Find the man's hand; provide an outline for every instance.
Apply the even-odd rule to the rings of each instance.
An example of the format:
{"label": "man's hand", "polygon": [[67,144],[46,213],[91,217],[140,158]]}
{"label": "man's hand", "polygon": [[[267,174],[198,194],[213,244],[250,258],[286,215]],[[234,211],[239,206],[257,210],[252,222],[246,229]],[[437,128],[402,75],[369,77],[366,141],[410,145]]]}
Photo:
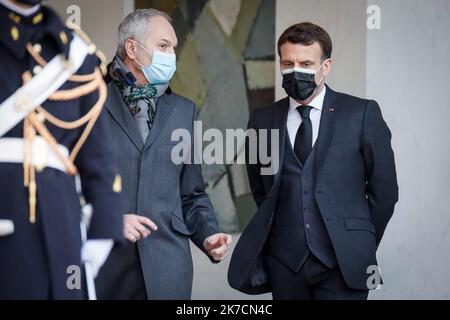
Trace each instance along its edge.
{"label": "man's hand", "polygon": [[149,236],[151,232],[148,228],[156,232],[158,228],[156,224],[151,220],[149,218],[133,214],[124,214],[124,237],[130,241],[135,242],[140,239],[143,239]]}
{"label": "man's hand", "polygon": [[223,233],[219,233],[212,235],[205,239],[203,245],[205,249],[208,253],[214,260],[219,261],[223,260],[229,253],[229,247],[232,241],[231,235]]}

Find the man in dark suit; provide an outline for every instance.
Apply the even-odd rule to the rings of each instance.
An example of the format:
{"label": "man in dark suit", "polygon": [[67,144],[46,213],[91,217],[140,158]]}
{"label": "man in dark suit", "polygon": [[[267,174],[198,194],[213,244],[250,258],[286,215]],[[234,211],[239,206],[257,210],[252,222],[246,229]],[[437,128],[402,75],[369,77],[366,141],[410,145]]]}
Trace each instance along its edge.
{"label": "man in dark suit", "polygon": [[268,107],[256,110],[250,117],[249,129],[279,129],[279,141],[268,141],[269,144],[279,143],[279,155],[280,169],[272,175],[261,175],[262,164],[258,162],[247,166],[251,188],[258,210],[244,231],[233,253],[228,276],[229,282],[233,288],[249,294],[257,294],[271,291],[274,299],[367,299],[368,291],[379,283],[376,251],[398,198],[398,190],[393,152],[391,146],[391,134],[375,101],[362,99],[334,91],[323,83],[332,68],[332,42],[326,31],[313,23],[299,23],[288,28],[279,38],[278,47],[284,89],[289,96]]}

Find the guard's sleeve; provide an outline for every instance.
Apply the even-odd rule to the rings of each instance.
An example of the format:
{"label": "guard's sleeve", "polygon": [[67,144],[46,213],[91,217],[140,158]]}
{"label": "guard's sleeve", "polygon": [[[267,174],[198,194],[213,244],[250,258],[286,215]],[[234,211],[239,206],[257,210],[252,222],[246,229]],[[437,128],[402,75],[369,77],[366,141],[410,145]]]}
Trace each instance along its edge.
{"label": "guard's sleeve", "polygon": [[[123,241],[123,216],[120,192],[120,177],[118,174],[118,158],[114,151],[108,134],[106,116],[106,112],[104,108],[90,134],[76,158],[75,163],[78,169],[81,180],[82,192],[86,202],[92,204],[93,212],[88,232],[88,239],[114,239],[119,241]],[[81,110],[84,115],[94,106],[98,99],[99,95],[98,90],[81,98]],[[98,59],[94,56],[90,55],[86,59],[83,65],[76,74],[92,73],[98,64]]]}

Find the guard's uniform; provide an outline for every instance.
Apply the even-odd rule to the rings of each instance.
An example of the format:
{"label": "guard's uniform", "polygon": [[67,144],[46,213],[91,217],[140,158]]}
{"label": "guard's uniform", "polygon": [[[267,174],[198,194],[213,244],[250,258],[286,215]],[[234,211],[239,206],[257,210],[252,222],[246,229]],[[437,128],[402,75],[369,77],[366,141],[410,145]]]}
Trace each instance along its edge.
{"label": "guard's uniform", "polygon": [[[0,220],[11,220],[14,225],[14,233],[0,237],[0,299],[11,298],[40,299],[76,299],[84,297],[81,290],[67,288],[68,277],[73,274],[69,266],[82,266],[80,255],[81,244],[80,229],[80,200],[75,188],[74,175],[76,171],[80,176],[84,198],[93,206],[93,214],[87,237],[93,239],[122,239],[122,215],[119,196],[120,182],[115,161],[106,133],[102,102],[104,98],[103,83],[95,48],[91,46],[91,50],[78,70],[64,85],[29,116],[0,137]],[[64,26],[55,13],[45,6],[29,17],[24,17],[0,5],[0,105],[35,75],[42,71],[46,63],[59,54],[69,57],[70,45],[75,33]],[[61,161],[63,169],[58,169],[49,165],[37,165],[29,159],[23,163],[7,162],[8,150],[3,142],[21,138],[26,146],[29,141],[41,140],[48,146],[52,136],[60,149],[65,147],[71,153]],[[45,148],[38,148],[30,153],[29,149],[24,157],[44,156],[38,152],[51,153]]]}

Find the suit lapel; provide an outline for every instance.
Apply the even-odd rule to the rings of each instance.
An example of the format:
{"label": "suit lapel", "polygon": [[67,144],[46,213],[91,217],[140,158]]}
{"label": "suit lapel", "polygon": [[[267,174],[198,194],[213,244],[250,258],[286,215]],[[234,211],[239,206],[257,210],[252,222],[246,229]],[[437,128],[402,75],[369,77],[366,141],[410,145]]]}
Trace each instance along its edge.
{"label": "suit lapel", "polygon": [[326,154],[328,147],[333,135],[335,125],[340,109],[337,103],[337,94],[331,89],[327,86],[326,94],[324,100],[317,142],[316,156],[315,163],[315,167],[316,175],[320,169]]}
{"label": "suit lapel", "polygon": [[139,151],[142,151],[144,143],[143,142],[136,123],[127,106],[123,100],[122,96],[116,84],[112,80],[108,85],[108,96],[106,104],[106,107],[108,111],[115,120],[133,143]]}
{"label": "suit lapel", "polygon": [[173,106],[171,105],[172,99],[172,94],[166,93],[159,97],[157,102],[157,106],[155,116],[152,127],[145,143],[143,151],[146,151],[153,143],[159,135],[163,130],[169,119],[171,115],[173,110]]}
{"label": "suit lapel", "polygon": [[[287,127],[287,118],[289,107],[289,98],[284,98],[281,102],[279,106],[275,110],[275,114],[273,120],[273,128],[279,130],[279,169],[275,175],[274,180],[275,182],[280,176],[281,170],[284,159],[285,152]],[[267,134],[270,136],[270,133]]]}

